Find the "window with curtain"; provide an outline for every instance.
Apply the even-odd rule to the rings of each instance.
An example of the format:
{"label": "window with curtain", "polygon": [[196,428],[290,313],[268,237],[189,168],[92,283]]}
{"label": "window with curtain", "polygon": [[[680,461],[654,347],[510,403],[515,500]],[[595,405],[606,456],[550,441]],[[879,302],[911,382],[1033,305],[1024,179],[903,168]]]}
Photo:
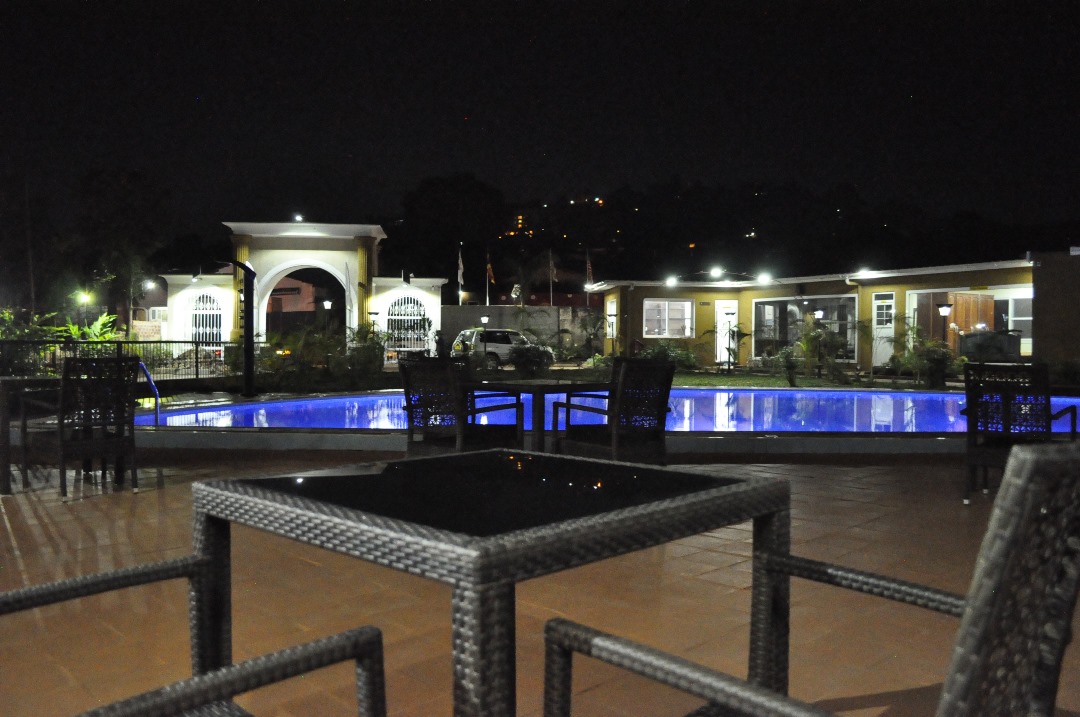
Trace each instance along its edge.
{"label": "window with curtain", "polygon": [[642,333],[645,338],[693,338],[693,302],[688,299],[645,299],[643,303],[643,329]]}

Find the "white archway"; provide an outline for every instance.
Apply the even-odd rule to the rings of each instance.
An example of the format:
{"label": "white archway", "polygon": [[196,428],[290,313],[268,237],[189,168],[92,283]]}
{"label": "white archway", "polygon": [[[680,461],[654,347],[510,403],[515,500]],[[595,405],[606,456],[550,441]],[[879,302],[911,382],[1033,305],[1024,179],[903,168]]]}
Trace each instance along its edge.
{"label": "white archway", "polygon": [[272,291],[280,281],[293,272],[304,269],[317,269],[327,272],[343,287],[345,295],[345,326],[354,330],[360,322],[356,306],[358,302],[356,286],[351,287],[348,277],[340,272],[338,268],[321,261],[306,260],[301,256],[297,256],[294,260],[283,263],[268,270],[266,274],[259,274],[256,268],[255,303],[258,308],[256,315],[255,334],[265,336],[266,328],[266,318]]}
{"label": "white archway", "polygon": [[[253,324],[256,335],[265,335],[265,317],[272,289],[284,276],[301,269],[312,268],[324,270],[344,287],[346,328],[353,331],[366,319],[373,278],[377,273],[377,247],[386,234],[379,225],[296,223],[259,223],[225,222],[233,233],[235,260],[251,266],[256,275]],[[240,289],[240,281],[238,276],[235,285]]]}
{"label": "white archway", "polygon": [[[410,278],[411,283],[399,278],[377,277],[378,246],[385,234],[380,226],[297,223],[225,223],[233,232],[234,260],[250,267],[255,273],[252,325],[257,337],[265,337],[267,312],[273,289],[287,276],[297,271],[311,269],[324,271],[344,288],[346,329],[352,330],[381,316],[380,329],[384,329],[389,307],[404,296],[412,296],[430,323],[425,349],[433,350],[431,335],[441,325],[441,287],[448,280]],[[218,273],[191,275],[164,275],[168,289],[166,319],[161,321],[161,337],[167,340],[188,341],[192,340],[192,317],[196,299],[209,291],[220,306],[222,340],[241,341],[243,333],[242,271],[224,264]],[[399,347],[408,350],[422,350],[415,329],[400,332],[415,339],[411,345]]]}

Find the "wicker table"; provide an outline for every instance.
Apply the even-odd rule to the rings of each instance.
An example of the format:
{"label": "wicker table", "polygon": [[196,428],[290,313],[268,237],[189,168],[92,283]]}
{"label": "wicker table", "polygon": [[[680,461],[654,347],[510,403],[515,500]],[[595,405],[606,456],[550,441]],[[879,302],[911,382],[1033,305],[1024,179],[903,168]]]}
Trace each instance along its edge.
{"label": "wicker table", "polygon": [[[217,643],[211,652],[222,664],[230,660],[230,522],[239,523],[452,585],[454,714],[460,717],[501,717],[515,714],[515,583],[750,519],[754,521],[754,546],[787,551],[789,544],[789,485],[781,478],[722,479],[661,468],[511,451],[484,451],[272,478],[212,481],[193,485],[196,551],[210,557],[214,570],[201,594],[206,620],[203,637]],[[770,575],[756,559],[753,569],[751,680],[786,691],[787,661],[788,580]]]}

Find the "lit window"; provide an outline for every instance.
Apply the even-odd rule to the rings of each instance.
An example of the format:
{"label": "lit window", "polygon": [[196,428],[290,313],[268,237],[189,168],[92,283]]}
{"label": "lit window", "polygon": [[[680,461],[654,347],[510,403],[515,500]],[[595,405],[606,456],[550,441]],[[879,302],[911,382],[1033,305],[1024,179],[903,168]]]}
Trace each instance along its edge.
{"label": "lit window", "polygon": [[1021,333],[1022,338],[1031,338],[1032,334],[1032,299],[1028,298],[1016,298],[1011,300],[1011,312],[1009,318],[1009,329]]}
{"label": "lit window", "polygon": [[643,336],[647,338],[693,338],[693,306],[692,301],[683,299],[646,299],[643,303]]}

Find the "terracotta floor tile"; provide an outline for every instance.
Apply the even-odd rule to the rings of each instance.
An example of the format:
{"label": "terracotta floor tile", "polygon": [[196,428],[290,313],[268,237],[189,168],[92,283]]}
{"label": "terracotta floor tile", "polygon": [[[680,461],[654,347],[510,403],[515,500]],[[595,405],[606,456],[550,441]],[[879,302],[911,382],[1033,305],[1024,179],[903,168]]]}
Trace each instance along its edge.
{"label": "terracotta floor tile", "polygon": [[[446,586],[238,526],[233,532],[234,656],[240,659],[366,623],[384,629],[389,707],[393,717],[427,717],[450,713],[450,589]],[[749,637],[751,525],[746,523],[525,582],[518,586],[518,702],[522,716],[540,716],[544,621],[563,616],[636,639],[738,676],[745,676]],[[965,593],[989,512],[989,498],[965,507],[959,501],[961,474],[958,462],[907,467],[899,460],[890,465],[694,465],[686,469],[707,473],[788,476],[793,486],[792,542],[795,552]],[[0,589],[9,590],[51,580],[188,554],[191,543],[190,482],[200,479],[274,474],[358,460],[305,452],[254,458],[192,453],[159,468],[149,463],[140,471],[145,489],[137,495],[79,483],[77,494],[86,498],[63,503],[56,497],[56,471],[28,491],[0,499]],[[178,580],[0,618],[0,712],[9,717],[67,715],[189,674],[186,586]],[[903,717],[932,713],[950,652],[957,619],[793,579],[791,626],[791,694],[845,714]],[[681,715],[697,701],[582,658],[575,674],[575,716]],[[243,698],[266,716],[353,714],[349,668],[335,667]],[[1080,716],[1080,647],[1068,650],[1058,699],[1060,715]]]}

